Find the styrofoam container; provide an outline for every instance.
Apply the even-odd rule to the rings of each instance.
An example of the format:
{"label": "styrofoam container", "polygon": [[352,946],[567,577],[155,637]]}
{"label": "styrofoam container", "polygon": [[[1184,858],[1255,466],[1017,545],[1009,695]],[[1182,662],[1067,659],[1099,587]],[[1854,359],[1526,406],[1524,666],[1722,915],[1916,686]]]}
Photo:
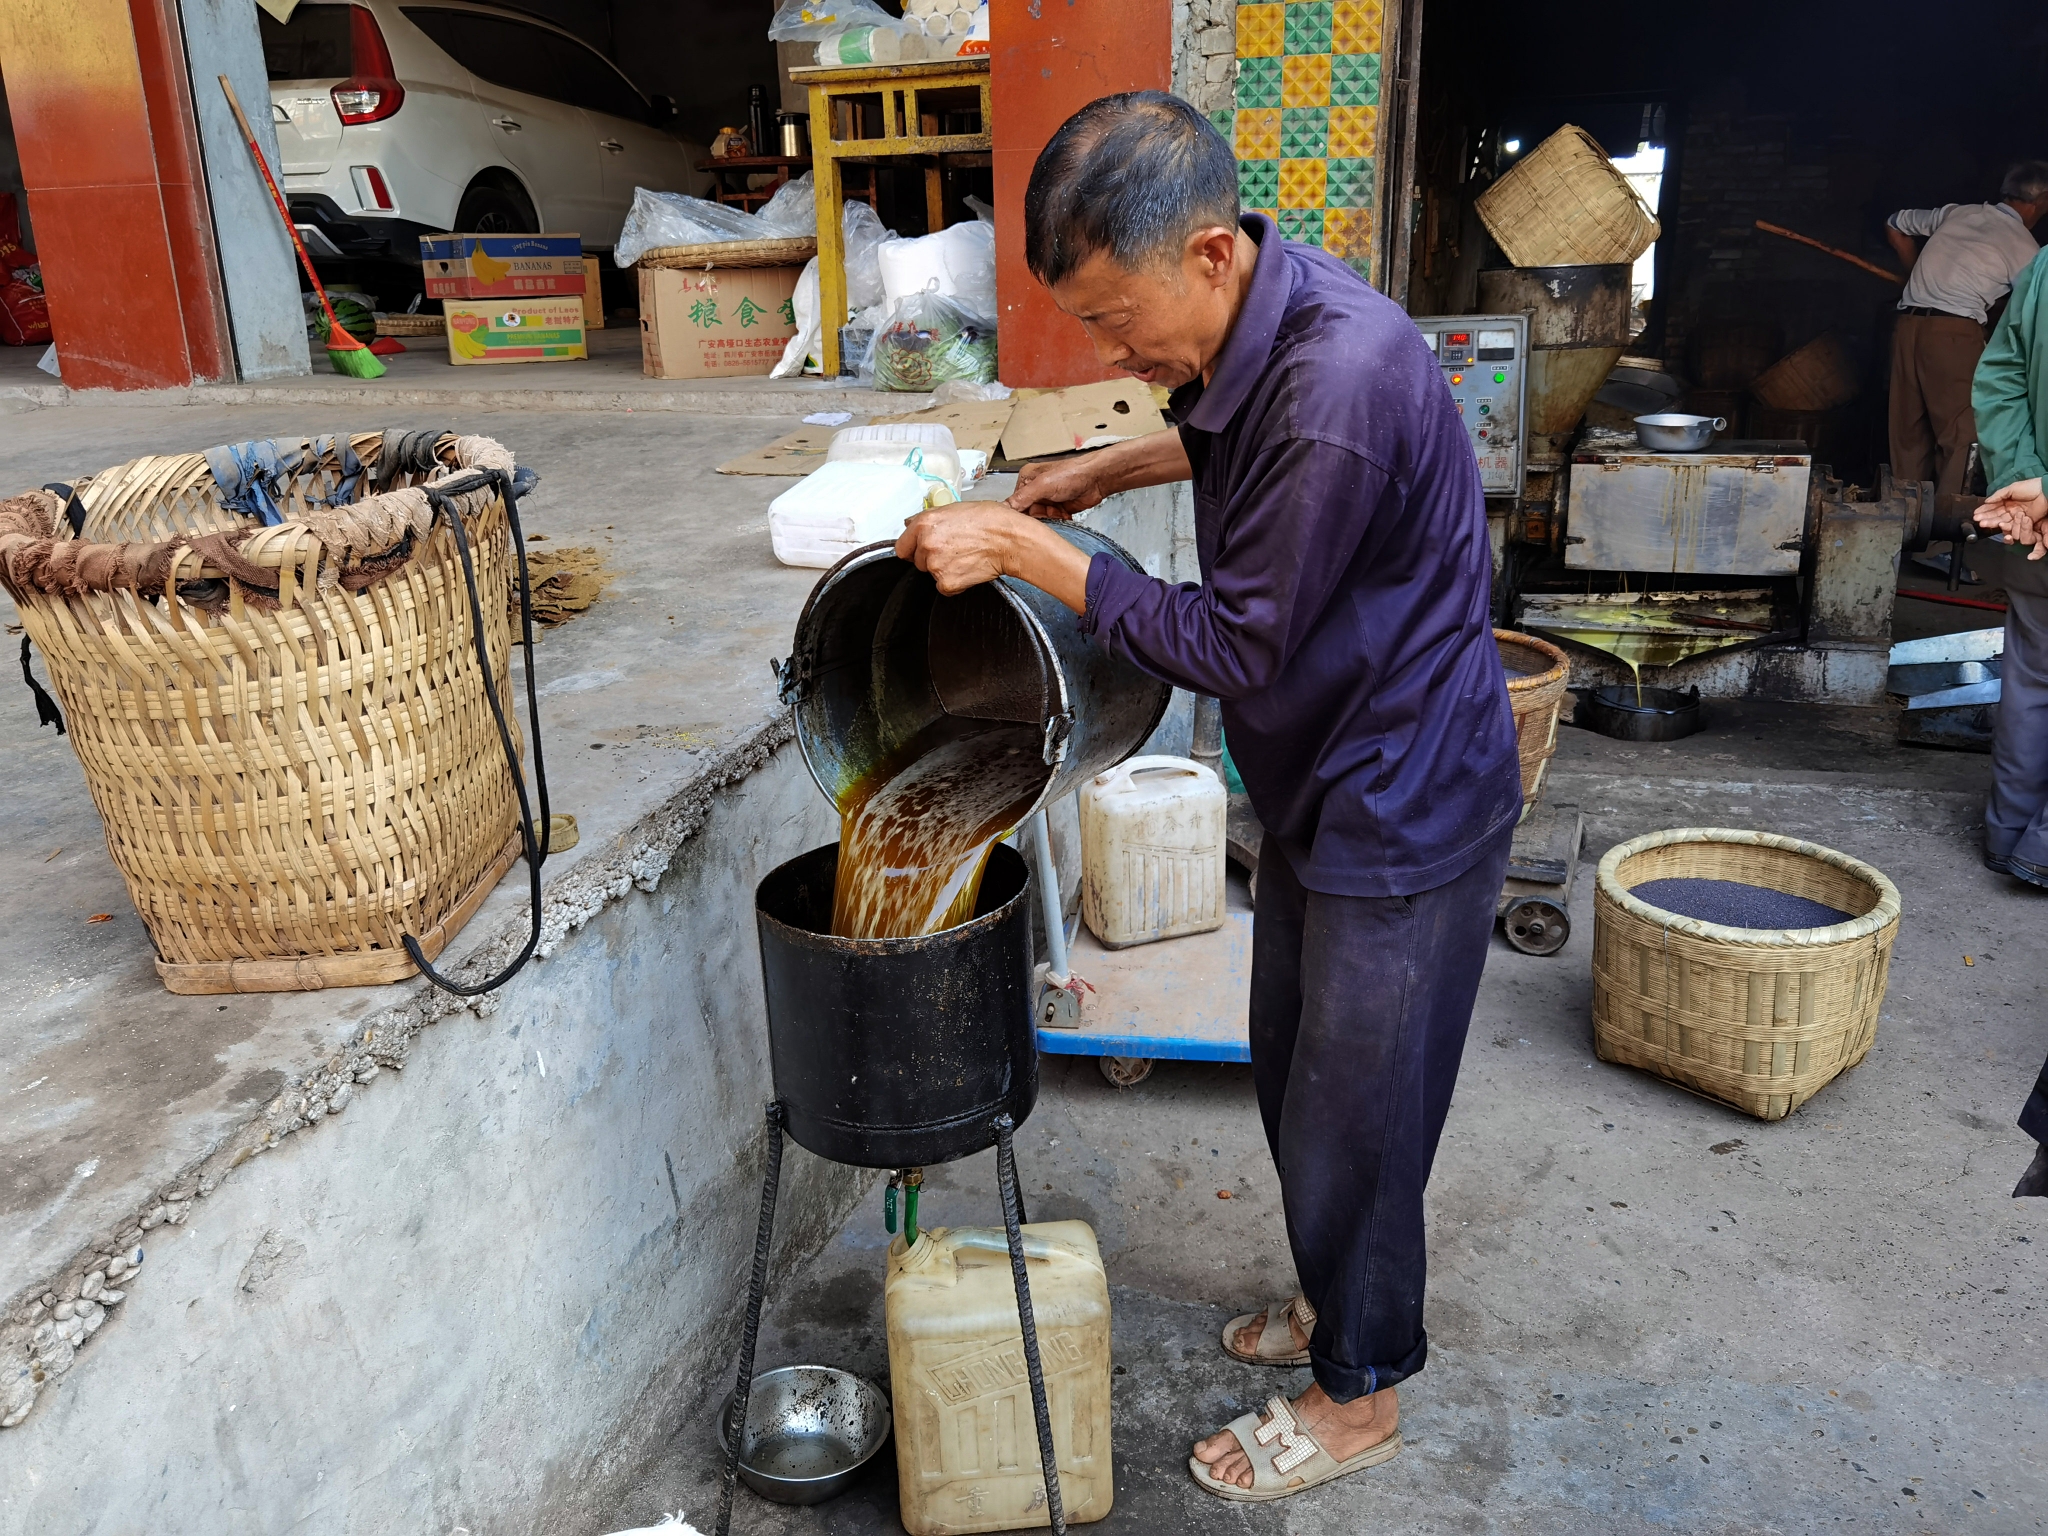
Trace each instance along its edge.
{"label": "styrofoam container", "polygon": [[1227,791],[1213,772],[1192,760],[1169,756],[1138,756],[1089,781],[1080,791],[1082,859],[1082,915],[1091,932],[1106,948],[1119,948],[1219,928],[1225,918]]}
{"label": "styrofoam container", "polygon": [[944,479],[957,495],[963,488],[961,459],[951,429],[940,423],[893,423],[847,428],[835,433],[827,453],[827,462],[902,464]]}
{"label": "styrofoam container", "polygon": [[901,536],[905,522],[924,508],[930,482],[902,464],[829,461],[770,502],[769,527],[775,558],[786,565],[826,569],[862,546]]}

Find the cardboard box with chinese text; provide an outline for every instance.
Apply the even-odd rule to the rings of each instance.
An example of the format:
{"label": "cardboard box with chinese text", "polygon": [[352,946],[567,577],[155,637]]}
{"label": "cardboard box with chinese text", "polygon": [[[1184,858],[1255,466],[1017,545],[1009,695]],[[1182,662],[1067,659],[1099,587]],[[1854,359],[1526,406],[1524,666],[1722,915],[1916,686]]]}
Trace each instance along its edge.
{"label": "cardboard box with chinese text", "polygon": [[444,301],[450,362],[456,365],[554,361],[584,359],[587,355],[582,296],[573,294],[538,298]]}
{"label": "cardboard box with chinese text", "polygon": [[801,266],[699,270],[639,268],[643,371],[647,377],[680,379],[731,376],[764,376],[770,373],[796,330],[793,297]]}
{"label": "cardboard box with chinese text", "polygon": [[428,298],[467,300],[581,294],[586,290],[586,268],[579,234],[571,233],[548,234],[455,234],[420,237],[424,287]]}

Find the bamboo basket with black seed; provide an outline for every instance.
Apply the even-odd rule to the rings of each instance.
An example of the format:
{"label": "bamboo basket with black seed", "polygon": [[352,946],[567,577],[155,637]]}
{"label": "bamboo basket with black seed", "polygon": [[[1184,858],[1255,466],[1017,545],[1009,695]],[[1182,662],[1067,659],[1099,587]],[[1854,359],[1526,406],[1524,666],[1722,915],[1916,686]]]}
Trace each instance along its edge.
{"label": "bamboo basket with black seed", "polygon": [[1659,221],[1590,133],[1567,123],[1518,161],[1476,199],[1474,210],[1514,267],[1630,263],[1660,236]]}
{"label": "bamboo basket with black seed", "polygon": [[[1767,1121],[1781,1119],[1866,1055],[1874,1040],[1901,910],[1899,892],[1881,872],[1858,859],[1812,843],[1756,831],[1693,828],[1656,832],[1619,844],[1601,859],[1596,875],[1593,1018],[1596,1052],[1602,1060],[1634,1066]],[[1648,881],[1676,878],[1735,881],[1803,897],[1853,915],[1845,922],[1819,928],[1767,930],[1729,927],[1664,911],[1630,894]]]}
{"label": "bamboo basket with black seed", "polygon": [[1559,722],[1569,674],[1569,660],[1557,646],[1534,636],[1497,628],[1493,631],[1506,675],[1511,711],[1515,725],[1525,817],[1540,799],[1549,761],[1556,751]]}
{"label": "bamboo basket with black seed", "polygon": [[[401,940],[410,933],[433,960],[521,853],[515,786],[484,687],[457,541],[424,489],[473,469],[512,470],[511,455],[487,438],[374,434],[300,441],[137,459],[77,483],[78,531],[57,495],[39,491],[0,502],[0,576],[49,672],[116,863],[157,950],[159,976],[174,993],[293,990],[387,982],[416,972]],[[464,521],[474,561],[492,676],[514,732],[509,671],[511,573],[507,506],[488,484],[448,498]],[[276,525],[249,514],[267,497]]]}
{"label": "bamboo basket with black seed", "polygon": [[813,235],[789,238],[729,241],[655,247],[644,251],[634,263],[636,267],[699,270],[801,266],[817,255],[817,241]]}

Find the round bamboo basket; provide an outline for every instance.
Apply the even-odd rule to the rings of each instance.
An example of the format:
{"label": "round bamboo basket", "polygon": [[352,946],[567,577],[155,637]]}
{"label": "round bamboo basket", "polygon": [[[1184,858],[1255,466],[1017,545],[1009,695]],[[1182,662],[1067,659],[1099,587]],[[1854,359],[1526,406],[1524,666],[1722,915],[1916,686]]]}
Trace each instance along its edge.
{"label": "round bamboo basket", "polygon": [[446,324],[445,314],[420,314],[392,313],[377,315],[375,321],[376,336],[387,337],[445,335]]}
{"label": "round bamboo basket", "polygon": [[1591,134],[1568,123],[1521,159],[1478,198],[1474,207],[1486,228],[1515,267],[1633,263],[1661,234],[1658,220]]}
{"label": "round bamboo basket", "polygon": [[645,251],[634,264],[639,267],[705,270],[716,268],[753,268],[803,265],[818,253],[815,236],[784,239],[734,241],[658,247]]}
{"label": "round bamboo basket", "polygon": [[[1873,1041],[1901,910],[1899,891],[1881,872],[1861,861],[1815,844],[1757,831],[1675,828],[1619,843],[1601,859],[1596,875],[1593,1022],[1596,1053],[1604,1060],[1634,1066],[1767,1121],[1781,1119],[1866,1055]],[[1802,896],[1855,915],[1839,925],[1802,930],[1764,930],[1728,927],[1663,911],[1630,894],[1637,885],[1667,877],[1738,881]]]}
{"label": "round bamboo basket", "polygon": [[[455,535],[421,489],[472,467],[511,469],[511,455],[490,439],[411,434],[409,469],[375,479],[383,434],[277,445],[292,462],[272,487],[285,521],[268,527],[226,505],[204,455],[143,457],[80,482],[86,522],[75,538],[55,496],[39,491],[0,503],[0,575],[47,667],[113,855],[156,948],[159,975],[173,993],[302,990],[393,981],[416,971],[400,941],[410,932],[434,959],[520,854],[515,788],[487,701]],[[505,502],[490,486],[452,496],[471,543],[493,676],[509,720],[511,551]]]}
{"label": "round bamboo basket", "polygon": [[1557,645],[1527,634],[1496,628],[1494,635],[1505,671],[1516,733],[1525,817],[1540,799],[1549,761],[1556,751],[1559,722],[1569,674],[1569,660]]}
{"label": "round bamboo basket", "polygon": [[1825,411],[1854,397],[1858,388],[1854,362],[1835,333],[1826,332],[1775,363],[1752,381],[1750,391],[1764,406],[1783,411]]}

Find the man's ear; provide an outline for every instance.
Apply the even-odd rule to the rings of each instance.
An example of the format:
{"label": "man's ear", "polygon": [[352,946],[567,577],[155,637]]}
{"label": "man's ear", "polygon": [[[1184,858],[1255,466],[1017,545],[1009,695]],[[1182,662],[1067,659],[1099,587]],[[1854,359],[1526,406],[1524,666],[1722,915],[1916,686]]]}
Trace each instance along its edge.
{"label": "man's ear", "polygon": [[1187,251],[1193,270],[1212,287],[1220,287],[1229,280],[1236,261],[1236,231],[1220,224],[1197,230],[1189,236]]}

